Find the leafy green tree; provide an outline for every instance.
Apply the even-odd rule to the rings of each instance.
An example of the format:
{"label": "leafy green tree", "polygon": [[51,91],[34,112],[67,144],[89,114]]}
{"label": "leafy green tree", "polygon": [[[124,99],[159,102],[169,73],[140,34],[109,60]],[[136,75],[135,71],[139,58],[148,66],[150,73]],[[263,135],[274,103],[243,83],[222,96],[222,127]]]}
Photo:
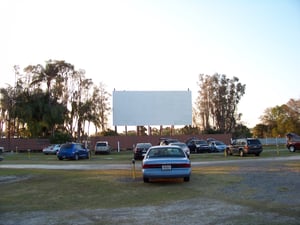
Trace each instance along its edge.
{"label": "leafy green tree", "polygon": [[252,134],[249,128],[246,126],[242,124],[237,124],[235,127],[235,128],[232,134],[233,138],[239,138],[248,137],[252,137]]}
{"label": "leafy green tree", "polygon": [[300,100],[296,100],[292,99],[286,104],[284,104],[280,106],[270,107],[272,108],[267,108],[264,113],[260,118],[262,122],[267,128],[266,136],[276,137],[281,136],[285,136],[288,132],[300,133]]}
{"label": "leafy green tree", "polygon": [[182,128],[180,130],[181,133],[187,135],[196,135],[200,133],[200,131],[198,127],[189,125],[190,126],[185,126]]}
{"label": "leafy green tree", "polygon": [[238,78],[234,77],[231,79],[227,78],[226,75],[215,74],[211,76],[200,74],[199,77],[199,81],[198,83],[199,87],[198,96],[196,100],[196,105],[195,110],[197,111],[197,115],[201,118],[195,120],[200,120],[200,128],[205,131],[214,130],[223,133],[229,133],[233,131],[242,115],[237,113],[237,106],[241,98],[244,94],[246,85],[241,84]]}
{"label": "leafy green tree", "polygon": [[261,123],[259,124],[258,124],[253,128],[252,133],[254,137],[261,138],[267,137],[269,133],[269,127],[266,125],[262,123]]}
{"label": "leafy green tree", "polygon": [[28,137],[52,137],[54,140],[57,132],[67,136],[72,135],[77,141],[90,134],[86,132],[86,127],[89,127],[91,123],[103,131],[107,128],[108,115],[110,110],[109,101],[109,95],[105,89],[104,83],[100,83],[99,87],[94,86],[92,80],[85,78],[85,70],[75,70],[73,65],[64,61],[54,60],[48,60],[44,66],[40,64],[27,66],[24,70],[24,74],[20,74],[19,67],[15,66],[15,75],[17,79],[15,87],[1,88],[1,106],[0,110],[1,120],[5,122],[5,126],[0,126],[6,128],[8,135],[25,135]]}
{"label": "leafy green tree", "polygon": [[[36,86],[34,85],[40,86],[44,83],[46,83],[46,90],[49,94],[52,92],[54,98],[59,98],[62,94],[62,90],[61,86],[63,82],[65,77],[69,75],[71,73],[73,73],[74,67],[74,66],[64,61],[54,60],[47,60],[46,63],[45,68],[44,66],[40,64],[27,66],[24,70],[25,72],[33,74],[32,79],[31,86]],[[59,87],[61,88],[56,88]]]}
{"label": "leafy green tree", "polygon": [[1,120],[5,125],[7,131],[6,131],[8,139],[10,139],[12,134],[13,136],[14,134],[14,125],[16,116],[16,112],[15,103],[16,102],[15,97],[15,92],[13,87],[9,85],[8,86],[7,88],[1,88],[0,91],[1,97],[0,101],[1,107]]}
{"label": "leafy green tree", "polygon": [[98,129],[102,132],[106,130],[108,125],[108,120],[109,112],[111,111],[110,102],[109,104],[110,97],[111,95],[107,92],[105,88],[105,84],[101,82],[98,86],[94,86],[94,88],[92,96],[92,103],[93,101],[92,110],[92,114],[90,118],[90,121],[92,121],[96,128],[96,134]]}

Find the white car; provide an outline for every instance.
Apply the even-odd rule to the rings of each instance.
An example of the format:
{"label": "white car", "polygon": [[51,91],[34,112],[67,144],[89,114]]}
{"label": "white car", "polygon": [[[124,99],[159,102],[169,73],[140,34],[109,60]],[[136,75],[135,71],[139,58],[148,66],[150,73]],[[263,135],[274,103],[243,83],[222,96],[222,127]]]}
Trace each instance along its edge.
{"label": "white car", "polygon": [[45,147],[42,151],[43,153],[47,155],[50,154],[57,154],[57,153],[59,150],[61,145],[59,144],[54,144],[52,145],[51,145],[47,147]]}
{"label": "white car", "polygon": [[190,157],[190,150],[188,146],[187,147],[186,143],[182,142],[172,142],[174,143],[170,143],[169,145],[173,145],[178,146],[185,152],[188,157]]}
{"label": "white car", "polygon": [[95,154],[95,155],[101,153],[109,154],[111,151],[111,147],[107,141],[97,141],[95,145],[95,150],[94,148]]}

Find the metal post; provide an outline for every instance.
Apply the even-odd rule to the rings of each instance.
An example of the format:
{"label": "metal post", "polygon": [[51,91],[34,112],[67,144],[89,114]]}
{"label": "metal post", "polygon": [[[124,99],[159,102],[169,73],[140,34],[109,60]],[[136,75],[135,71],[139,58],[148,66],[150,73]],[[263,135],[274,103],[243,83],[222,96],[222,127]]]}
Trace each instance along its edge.
{"label": "metal post", "polygon": [[136,171],[135,166],[135,159],[132,159],[132,178],[135,179],[136,177],[136,172],[135,169]]}

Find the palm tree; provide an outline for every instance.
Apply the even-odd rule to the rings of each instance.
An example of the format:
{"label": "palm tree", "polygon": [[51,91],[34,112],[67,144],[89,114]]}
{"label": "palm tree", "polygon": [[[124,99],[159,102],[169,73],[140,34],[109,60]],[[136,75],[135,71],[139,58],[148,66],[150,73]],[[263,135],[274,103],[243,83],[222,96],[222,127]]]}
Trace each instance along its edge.
{"label": "palm tree", "polygon": [[[54,80],[55,80],[57,84],[53,84],[53,86],[60,86],[59,83],[63,83],[64,79],[64,76],[74,70],[74,66],[64,61],[52,60],[48,60],[45,67],[40,64],[27,66],[24,70],[26,72],[32,73],[33,75],[31,85],[32,86],[38,85],[39,86],[43,84],[45,81],[46,85],[46,90],[50,97],[52,82]],[[54,96],[57,97],[59,96]]]}

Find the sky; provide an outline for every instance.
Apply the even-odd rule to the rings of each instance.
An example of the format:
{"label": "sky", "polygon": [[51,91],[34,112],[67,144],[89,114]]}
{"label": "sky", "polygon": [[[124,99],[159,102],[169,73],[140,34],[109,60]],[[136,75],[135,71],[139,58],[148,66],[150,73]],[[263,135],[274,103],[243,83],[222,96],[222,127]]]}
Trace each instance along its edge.
{"label": "sky", "polygon": [[6,84],[14,84],[15,79],[13,67],[18,64],[22,69],[29,65],[44,64],[48,60],[63,60],[74,65],[76,70],[84,69],[86,78],[91,78],[95,84],[104,83],[108,92],[115,90],[191,90],[194,103],[199,91],[199,74],[212,75],[216,73],[224,74],[229,78],[238,77],[240,82],[247,85],[245,94],[238,105],[238,112],[242,114],[242,122],[250,128],[261,122],[260,117],[267,108],[287,103],[291,98],[300,99],[300,0],[159,0],[15,0],[1,0],[0,5],[0,87],[6,87]]}

